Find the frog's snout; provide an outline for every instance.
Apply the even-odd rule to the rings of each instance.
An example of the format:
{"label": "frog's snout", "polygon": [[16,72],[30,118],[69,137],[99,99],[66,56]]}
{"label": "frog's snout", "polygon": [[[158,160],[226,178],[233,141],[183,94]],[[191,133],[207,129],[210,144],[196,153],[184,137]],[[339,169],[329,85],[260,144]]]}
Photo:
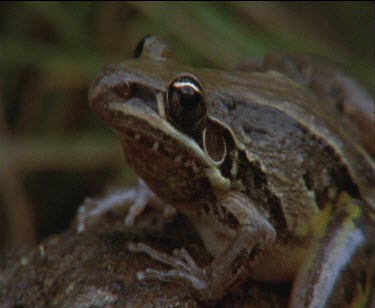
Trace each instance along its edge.
{"label": "frog's snout", "polygon": [[125,102],[132,97],[131,88],[127,81],[119,82],[114,76],[110,75],[102,74],[97,77],[92,83],[89,90],[88,98],[90,107],[96,112],[102,115],[104,111],[108,109],[109,104],[113,102]]}

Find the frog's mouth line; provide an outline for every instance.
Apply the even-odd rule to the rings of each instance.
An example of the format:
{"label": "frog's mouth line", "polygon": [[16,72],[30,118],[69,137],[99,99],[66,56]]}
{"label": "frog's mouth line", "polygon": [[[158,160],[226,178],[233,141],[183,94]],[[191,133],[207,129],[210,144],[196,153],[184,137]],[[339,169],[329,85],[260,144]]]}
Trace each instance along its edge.
{"label": "frog's mouth line", "polygon": [[230,185],[229,180],[223,177],[215,164],[210,160],[204,152],[194,140],[194,139],[182,133],[175,128],[148,105],[138,98],[134,97],[125,101],[108,103],[108,107],[112,115],[111,125],[122,134],[133,134],[133,140],[143,141],[148,140],[147,145],[148,148],[153,148],[163,155],[162,151],[162,147],[167,147],[169,151],[178,154],[169,154],[172,160],[183,161],[183,156],[188,157],[186,166],[181,165],[182,167],[191,168],[193,164],[202,166],[213,187],[220,189],[227,189]]}
{"label": "frog's mouth line", "polygon": [[[108,104],[108,108],[112,114],[111,125],[121,132],[131,132],[137,135],[144,136],[145,138],[169,145],[175,144],[182,148],[191,156],[196,160],[201,162],[207,167],[213,166],[212,162],[207,157],[203,151],[195,141],[195,140],[180,132],[160,116],[158,112],[151,107],[149,103],[146,104],[145,102],[137,97],[133,97],[123,102],[113,102]],[[153,106],[157,106],[156,102]]]}

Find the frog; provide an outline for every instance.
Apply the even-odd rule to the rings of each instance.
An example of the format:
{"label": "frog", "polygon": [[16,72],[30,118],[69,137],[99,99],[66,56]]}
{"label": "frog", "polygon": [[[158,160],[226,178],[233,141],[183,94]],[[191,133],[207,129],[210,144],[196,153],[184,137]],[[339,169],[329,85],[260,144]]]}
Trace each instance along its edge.
{"label": "frog", "polygon": [[178,283],[188,286],[194,297],[206,303],[215,303],[247,279],[272,283],[292,283],[289,307],[369,306],[374,303],[375,258],[375,163],[361,142],[361,138],[349,126],[340,126],[342,119],[340,112],[310,88],[275,66],[265,65],[243,69],[224,70],[212,68],[196,68],[179,62],[170,46],[158,36],[147,36],[139,42],[132,58],[118,64],[107,65],[91,84],[89,91],[89,103],[94,112],[111,127],[120,139],[126,160],[141,180],[139,186],[125,196],[126,202],[135,204],[129,224],[147,203],[154,202],[173,208],[186,217],[197,231],[212,259],[208,266],[200,267],[184,247],[175,249],[172,254],[159,251],[144,243],[129,243],[128,249],[132,252],[145,254],[170,268],[166,270],[146,269],[136,274],[139,281],[153,280]]}

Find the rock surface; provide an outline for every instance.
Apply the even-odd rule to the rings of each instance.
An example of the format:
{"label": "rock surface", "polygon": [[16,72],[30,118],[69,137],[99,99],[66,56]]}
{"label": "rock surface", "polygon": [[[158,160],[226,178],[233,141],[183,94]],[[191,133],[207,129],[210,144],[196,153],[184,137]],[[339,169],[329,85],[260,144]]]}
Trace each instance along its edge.
{"label": "rock surface", "polygon": [[[193,228],[183,217],[177,216],[172,222],[162,225],[155,213],[147,213],[139,218],[135,227],[127,230],[122,223],[122,219],[114,217],[107,213],[102,220],[91,225],[83,232],[77,234],[75,223],[65,232],[46,239],[37,246],[27,251],[2,252],[0,261],[0,307],[24,306],[29,307],[105,307],[200,307],[204,305],[196,300],[191,290],[183,285],[154,281],[140,282],[135,279],[135,274],[147,267],[155,269],[167,269],[167,267],[152,260],[146,255],[129,253],[126,246],[130,242],[145,242],[158,249],[170,252],[173,248],[184,247],[190,252],[199,265],[209,264],[210,258]],[[224,307],[283,307],[287,305],[288,286],[276,286],[257,283],[249,281],[226,296],[217,306]]]}

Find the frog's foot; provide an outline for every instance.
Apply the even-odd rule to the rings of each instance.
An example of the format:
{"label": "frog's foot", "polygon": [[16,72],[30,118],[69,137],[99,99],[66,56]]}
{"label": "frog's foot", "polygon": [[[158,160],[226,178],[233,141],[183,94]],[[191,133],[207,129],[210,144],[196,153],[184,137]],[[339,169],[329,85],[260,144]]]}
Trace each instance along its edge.
{"label": "frog's foot", "polygon": [[175,249],[171,255],[158,251],[143,243],[129,243],[128,247],[129,251],[136,253],[145,253],[155,260],[172,267],[174,269],[165,271],[150,269],[148,268],[141,272],[137,273],[136,277],[138,281],[153,280],[182,283],[189,286],[197,292],[199,297],[204,299],[211,297],[212,289],[212,285],[205,269],[200,268],[194,261],[188,252],[184,248],[180,249]]}
{"label": "frog's foot", "polygon": [[148,205],[150,205],[154,208],[163,212],[163,218],[167,219],[171,217],[175,214],[174,208],[163,202],[152,192],[142,180],[139,181],[137,186],[111,192],[109,195],[101,199],[86,198],[83,205],[79,208],[77,220],[77,232],[79,233],[84,231],[87,224],[90,224],[94,221],[98,220],[105,213],[109,211],[120,211],[127,212],[124,222],[126,226],[132,226],[138,216],[140,216]]}
{"label": "frog's foot", "polygon": [[136,188],[136,194],[135,198],[132,203],[126,216],[124,221],[125,225],[129,227],[133,225],[136,218],[141,215],[147,206],[150,205],[154,208],[162,211],[163,219],[168,219],[172,217],[176,214],[176,210],[171,206],[160,200],[148,187],[143,180],[139,179],[138,181],[138,185]]}

